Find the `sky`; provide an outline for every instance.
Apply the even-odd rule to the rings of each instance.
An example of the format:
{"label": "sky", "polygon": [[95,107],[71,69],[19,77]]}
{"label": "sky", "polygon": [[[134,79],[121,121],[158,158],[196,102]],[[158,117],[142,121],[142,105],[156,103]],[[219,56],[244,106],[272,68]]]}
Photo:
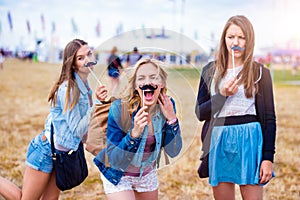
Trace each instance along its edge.
{"label": "sky", "polygon": [[[50,1],[34,0],[0,0],[0,46],[12,48],[17,45],[30,46],[35,39],[43,39],[49,42],[54,41],[61,47],[65,46],[67,42],[76,37],[81,38],[94,43],[100,43],[116,35],[118,26],[124,32],[143,28],[163,28],[181,33],[194,40],[206,50],[217,44],[226,21],[233,15],[244,15],[249,18],[253,25],[255,31],[256,41],[256,50],[277,46],[284,48],[289,47],[300,48],[300,25],[297,25],[300,15],[297,10],[300,8],[300,1],[296,0],[243,0],[239,1],[233,0],[149,0],[109,0],[54,0]],[[14,29],[10,30],[7,13],[10,12]],[[95,30],[98,22],[100,23],[100,37],[97,37]],[[73,32],[72,22],[72,18],[77,27],[77,33]],[[43,15],[45,30],[42,29],[42,24],[41,15]],[[29,33],[27,29],[27,21],[30,25],[31,32]],[[52,34],[52,24],[55,23],[55,32]]]}

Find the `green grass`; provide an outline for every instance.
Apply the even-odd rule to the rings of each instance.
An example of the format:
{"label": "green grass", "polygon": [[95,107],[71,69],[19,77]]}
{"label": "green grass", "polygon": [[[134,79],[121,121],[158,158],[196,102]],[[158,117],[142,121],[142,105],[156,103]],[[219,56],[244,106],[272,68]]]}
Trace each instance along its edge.
{"label": "green grass", "polygon": [[[291,82],[299,82],[300,84],[300,71],[297,72],[296,75],[293,75],[290,69],[285,70],[281,69],[277,69],[272,72],[273,80],[275,84],[291,84]],[[168,73],[169,72],[173,74],[180,74],[187,78],[194,79],[200,79],[201,69],[191,68],[171,68],[173,69],[168,69]]]}
{"label": "green grass", "polygon": [[273,77],[274,82],[276,83],[280,83],[290,81],[299,81],[300,83],[300,72],[297,72],[296,75],[292,75],[292,74],[291,70],[274,70]]}

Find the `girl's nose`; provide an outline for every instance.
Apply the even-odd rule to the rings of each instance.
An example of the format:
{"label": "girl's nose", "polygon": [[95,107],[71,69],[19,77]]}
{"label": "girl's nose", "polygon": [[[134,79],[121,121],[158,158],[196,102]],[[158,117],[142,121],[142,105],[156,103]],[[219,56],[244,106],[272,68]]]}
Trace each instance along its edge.
{"label": "girl's nose", "polygon": [[235,46],[239,45],[238,44],[238,37],[234,37],[233,44]]}

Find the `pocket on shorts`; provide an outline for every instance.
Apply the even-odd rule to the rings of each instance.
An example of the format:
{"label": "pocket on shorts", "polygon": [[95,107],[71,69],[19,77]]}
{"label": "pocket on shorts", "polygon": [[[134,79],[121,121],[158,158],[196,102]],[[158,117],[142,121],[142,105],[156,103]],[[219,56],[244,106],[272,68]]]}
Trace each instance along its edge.
{"label": "pocket on shorts", "polygon": [[41,140],[42,135],[38,135],[31,141],[28,147],[26,159],[26,163],[33,168],[37,170],[43,171],[48,173],[51,172],[52,168],[52,155],[50,145],[47,139],[43,141],[42,138]]}

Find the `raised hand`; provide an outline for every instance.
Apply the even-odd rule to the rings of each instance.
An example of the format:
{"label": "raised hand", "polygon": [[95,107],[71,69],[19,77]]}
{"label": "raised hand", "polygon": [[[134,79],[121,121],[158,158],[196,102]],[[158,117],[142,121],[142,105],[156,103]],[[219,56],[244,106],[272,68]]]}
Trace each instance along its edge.
{"label": "raised hand", "polygon": [[236,77],[235,77],[231,79],[225,83],[222,87],[220,91],[221,95],[228,97],[226,96],[231,96],[237,93],[238,92],[238,88],[239,84],[238,86],[239,79]]}
{"label": "raised hand", "polygon": [[167,121],[168,121],[172,120],[176,118],[176,114],[175,114],[172,102],[170,98],[166,95],[160,93],[160,95],[158,99],[158,102],[160,106],[162,112],[165,117],[166,117]]}
{"label": "raised hand", "polygon": [[99,86],[96,90],[96,96],[99,101],[105,101],[105,100],[107,97],[107,91],[106,87],[102,85],[103,86]]}
{"label": "raised hand", "polygon": [[144,106],[137,112],[134,118],[134,126],[131,133],[131,137],[136,138],[140,137],[144,129],[144,128],[148,123],[148,112],[146,112],[146,111],[148,107],[146,106]]}

